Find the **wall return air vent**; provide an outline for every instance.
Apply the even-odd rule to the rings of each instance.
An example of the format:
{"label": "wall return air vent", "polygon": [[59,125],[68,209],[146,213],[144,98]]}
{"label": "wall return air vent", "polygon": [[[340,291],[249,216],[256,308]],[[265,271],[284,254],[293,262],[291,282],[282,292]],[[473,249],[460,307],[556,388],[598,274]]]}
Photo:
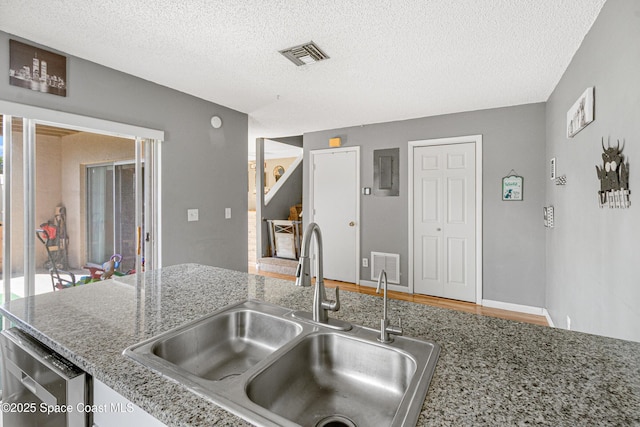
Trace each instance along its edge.
{"label": "wall return air vent", "polygon": [[329,56],[325,53],[312,41],[311,42],[278,51],[283,55],[298,66],[306,65],[321,61],[329,58]]}
{"label": "wall return air vent", "polygon": [[385,270],[387,277],[387,282],[390,284],[400,284],[400,267],[399,263],[400,259],[400,255],[398,254],[375,252],[371,252],[371,280],[377,280],[381,270]]}

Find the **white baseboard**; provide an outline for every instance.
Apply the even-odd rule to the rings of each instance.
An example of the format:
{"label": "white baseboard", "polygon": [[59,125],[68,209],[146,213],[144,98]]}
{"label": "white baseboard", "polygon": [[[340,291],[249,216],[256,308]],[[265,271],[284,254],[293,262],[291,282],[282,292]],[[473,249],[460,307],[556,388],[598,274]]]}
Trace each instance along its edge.
{"label": "white baseboard", "polygon": [[359,283],[360,286],[375,287],[373,288],[377,287],[377,282],[368,280],[363,280],[362,278],[359,282]]}
{"label": "white baseboard", "polygon": [[[406,286],[404,286],[388,283],[388,290],[401,292],[408,293],[410,289]],[[360,280],[359,283],[360,286],[364,286],[376,288],[377,286],[377,281],[364,280]]]}
{"label": "white baseboard", "polygon": [[504,302],[482,299],[482,306],[493,308],[501,309],[529,314],[538,315],[543,316],[546,310],[543,308]]}
{"label": "white baseboard", "polygon": [[545,307],[543,310],[543,314],[545,317],[550,327],[555,328],[555,326],[551,317],[549,313]]}
{"label": "white baseboard", "polygon": [[[481,305],[485,307],[494,308],[534,315],[544,316],[551,327],[555,327],[553,322],[546,308],[530,306],[498,301],[483,299]],[[398,291],[408,293],[408,287],[390,284],[388,286],[388,290]],[[366,280],[360,280],[359,285],[364,286],[373,287],[373,288],[377,287],[377,282]]]}

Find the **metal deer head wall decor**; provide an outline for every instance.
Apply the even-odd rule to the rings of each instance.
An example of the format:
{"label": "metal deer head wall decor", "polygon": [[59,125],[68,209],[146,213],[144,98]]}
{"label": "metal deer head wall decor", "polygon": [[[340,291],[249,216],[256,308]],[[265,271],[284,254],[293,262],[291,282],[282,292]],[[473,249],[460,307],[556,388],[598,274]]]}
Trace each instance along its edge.
{"label": "metal deer head wall decor", "polygon": [[629,186],[629,165],[624,160],[619,139],[616,147],[612,147],[608,141],[608,149],[604,145],[604,138],[602,138],[602,144],[603,152],[602,156],[603,162],[603,167],[596,166],[597,175],[600,181],[599,204],[601,208],[608,205],[611,208],[627,208],[631,205],[629,197],[630,193]]}

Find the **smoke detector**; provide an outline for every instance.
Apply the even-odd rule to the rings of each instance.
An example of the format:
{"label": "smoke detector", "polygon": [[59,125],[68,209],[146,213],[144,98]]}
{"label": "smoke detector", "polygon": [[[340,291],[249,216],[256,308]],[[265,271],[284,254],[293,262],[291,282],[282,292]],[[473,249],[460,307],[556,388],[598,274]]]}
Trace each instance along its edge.
{"label": "smoke detector", "polygon": [[279,51],[283,55],[296,65],[299,66],[306,65],[321,61],[329,58],[329,56],[325,53],[312,41],[310,42],[289,48]]}

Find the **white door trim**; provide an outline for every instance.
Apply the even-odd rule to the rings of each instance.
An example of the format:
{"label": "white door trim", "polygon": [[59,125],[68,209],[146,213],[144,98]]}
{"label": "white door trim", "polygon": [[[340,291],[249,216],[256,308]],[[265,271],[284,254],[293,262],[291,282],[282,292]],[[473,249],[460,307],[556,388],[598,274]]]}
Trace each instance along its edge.
{"label": "white door trim", "polygon": [[482,135],[470,135],[468,136],[443,138],[423,140],[409,141],[408,146],[409,151],[408,158],[408,229],[409,227],[408,236],[408,282],[409,293],[414,293],[414,252],[413,248],[414,238],[413,213],[413,205],[414,149],[418,147],[467,143],[475,143],[476,197],[476,208],[475,212],[476,222],[476,304],[482,305],[482,194]]}
{"label": "white door trim", "polygon": [[311,167],[309,169],[309,201],[310,207],[308,217],[305,209],[305,216],[309,219],[308,224],[314,221],[314,175],[313,171],[314,157],[317,154],[328,154],[336,152],[355,152],[356,156],[356,191],[353,198],[356,200],[356,222],[355,226],[356,242],[355,248],[356,248],[355,258],[354,262],[356,267],[355,270],[356,274],[355,281],[357,285],[360,281],[360,267],[359,263],[360,255],[360,177],[360,146],[356,146],[352,147],[345,147],[329,149],[310,150],[310,163]]}
{"label": "white door trim", "polygon": [[81,115],[38,107],[0,100],[0,111],[4,114],[32,119],[38,124],[43,124],[96,133],[130,139],[137,137],[158,140],[164,140],[164,131],[158,130]]}

